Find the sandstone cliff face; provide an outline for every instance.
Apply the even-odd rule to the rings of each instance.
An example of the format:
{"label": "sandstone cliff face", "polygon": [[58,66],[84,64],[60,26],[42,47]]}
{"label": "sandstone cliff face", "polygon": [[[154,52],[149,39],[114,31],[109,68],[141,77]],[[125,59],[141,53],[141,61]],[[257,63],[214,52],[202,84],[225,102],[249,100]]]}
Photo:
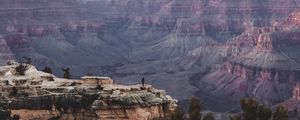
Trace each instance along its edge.
{"label": "sandstone cliff face", "polygon": [[[262,102],[266,104],[274,104],[279,103],[288,99],[292,96],[292,89],[299,80],[300,76],[300,65],[299,63],[300,57],[296,51],[298,51],[300,47],[299,40],[299,35],[297,25],[298,23],[290,20],[299,16],[294,12],[287,21],[274,27],[250,29],[232,41],[227,43],[228,51],[232,58],[226,63],[211,73],[202,78],[198,85],[204,84],[208,85],[205,89],[213,94],[217,96],[232,96],[240,98],[243,97],[254,97]],[[293,25],[293,29],[289,28]],[[234,49],[237,54],[236,55]]]}
{"label": "sandstone cliff face", "polygon": [[294,28],[298,29],[296,28],[299,27],[300,20],[299,16],[300,16],[299,10],[296,10],[291,13],[286,21],[282,26],[287,30],[289,30]]}
{"label": "sandstone cliff face", "polygon": [[164,90],[158,90],[149,85],[142,86],[142,85],[131,85],[126,86],[122,85],[114,84],[112,79],[105,77],[96,77],[90,76],[84,77],[80,80],[70,80],[57,78],[53,75],[37,71],[34,66],[28,65],[28,68],[24,76],[20,75],[16,72],[16,68],[19,64],[10,61],[8,65],[0,67],[0,75],[1,97],[0,102],[2,110],[0,114],[4,114],[1,119],[12,117],[15,115],[19,115],[21,119],[25,120],[34,119],[44,120],[49,119],[71,120],[75,119],[84,120],[88,119],[95,120],[101,119],[102,120],[113,120],[117,119],[124,120],[146,120],[151,117],[164,116],[169,115],[176,107],[176,100],[167,95]]}
{"label": "sandstone cliff face", "polygon": [[77,112],[73,112],[73,111],[62,113],[58,111],[49,110],[23,109],[14,110],[10,110],[11,114],[16,115],[20,115],[21,119],[28,120],[33,119],[44,120],[51,119],[68,120],[72,120],[76,119],[83,120],[89,119],[90,120],[148,120],[148,119],[157,115],[163,115],[163,106],[152,106],[150,107],[141,107],[131,108],[123,109],[125,108],[106,110],[81,110]]}

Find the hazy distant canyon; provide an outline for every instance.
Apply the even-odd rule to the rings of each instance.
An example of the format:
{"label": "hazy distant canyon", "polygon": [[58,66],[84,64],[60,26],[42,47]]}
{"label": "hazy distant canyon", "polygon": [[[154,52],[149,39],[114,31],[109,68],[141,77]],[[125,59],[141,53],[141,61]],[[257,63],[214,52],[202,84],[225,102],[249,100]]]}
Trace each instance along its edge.
{"label": "hazy distant canyon", "polygon": [[[165,89],[174,97],[180,100],[184,100],[191,96],[196,95],[203,99],[206,103],[207,108],[219,111],[231,111],[230,106],[234,110],[238,99],[233,100],[232,98],[248,97],[252,96],[267,104],[273,104],[281,102],[291,97],[293,85],[300,79],[300,56],[298,52],[300,48],[300,37],[298,29],[300,25],[300,12],[296,12],[300,5],[300,0],[160,0],[39,0],[7,0],[0,2],[0,63],[4,64],[8,59],[16,59],[22,61],[23,56],[32,58],[34,64],[40,69],[46,66],[52,66],[56,75],[60,76],[62,67],[70,67],[73,77],[89,74],[110,76],[118,83],[130,84],[140,82],[141,77],[145,77],[147,83],[152,84],[156,87]],[[226,104],[227,106],[220,106]]]}

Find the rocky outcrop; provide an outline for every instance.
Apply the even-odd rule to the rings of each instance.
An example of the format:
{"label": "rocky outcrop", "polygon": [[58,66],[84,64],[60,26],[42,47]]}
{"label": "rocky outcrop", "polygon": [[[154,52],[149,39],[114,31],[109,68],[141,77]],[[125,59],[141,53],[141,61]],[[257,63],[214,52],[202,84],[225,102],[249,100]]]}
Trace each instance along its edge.
{"label": "rocky outcrop", "polygon": [[300,23],[300,11],[299,10],[295,10],[295,11],[291,13],[286,21],[285,23],[284,21],[283,27],[287,30],[289,30],[294,29],[299,27]]}
{"label": "rocky outcrop", "polygon": [[[0,104],[2,109],[9,111],[8,117],[13,117],[13,115],[18,115],[22,119],[61,119],[66,120],[77,119],[81,120],[90,119],[96,120],[97,119],[105,120],[118,119],[127,120],[146,120],[149,118],[159,116],[168,116],[176,107],[176,100],[167,95],[165,91],[156,89],[149,85],[141,86],[143,85],[126,85],[128,86],[114,84],[112,79],[105,77],[86,76],[79,80],[70,80],[58,78],[53,75],[38,71],[34,66],[28,65],[28,69],[26,71],[24,76],[16,74],[16,68],[20,63],[10,62],[8,65],[0,67],[0,83],[1,95]],[[0,111],[0,114],[6,114],[6,111]]]}

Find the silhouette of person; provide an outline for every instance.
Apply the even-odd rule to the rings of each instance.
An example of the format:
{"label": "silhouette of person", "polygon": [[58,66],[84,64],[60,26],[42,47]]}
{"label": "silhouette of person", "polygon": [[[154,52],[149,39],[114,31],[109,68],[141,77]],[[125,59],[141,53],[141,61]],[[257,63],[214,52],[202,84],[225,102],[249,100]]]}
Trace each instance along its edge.
{"label": "silhouette of person", "polygon": [[143,79],[142,77],[142,85],[144,88],[145,81],[144,77]]}

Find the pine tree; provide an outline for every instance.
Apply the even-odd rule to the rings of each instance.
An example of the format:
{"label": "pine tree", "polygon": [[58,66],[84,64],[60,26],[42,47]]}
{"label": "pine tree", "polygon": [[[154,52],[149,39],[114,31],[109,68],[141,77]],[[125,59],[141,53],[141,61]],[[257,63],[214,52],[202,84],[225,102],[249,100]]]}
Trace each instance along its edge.
{"label": "pine tree", "polygon": [[267,107],[263,105],[260,105],[258,108],[258,112],[257,117],[258,115],[258,120],[270,120],[272,116],[272,112],[271,108]]}
{"label": "pine tree", "polygon": [[201,112],[202,108],[201,103],[199,99],[195,97],[192,97],[190,101],[189,110],[188,112],[189,116],[189,120],[201,120],[201,118],[202,116],[200,112]]}
{"label": "pine tree", "polygon": [[215,119],[212,113],[208,113],[208,114],[204,116],[203,120],[215,120]]}
{"label": "pine tree", "polygon": [[257,116],[258,106],[258,102],[256,100],[250,99],[242,99],[240,102],[241,107],[244,113],[243,114],[243,118],[246,120],[256,120]]}
{"label": "pine tree", "polygon": [[52,74],[53,73],[51,68],[47,66],[42,70],[42,71],[46,73]]}
{"label": "pine tree", "polygon": [[178,106],[175,110],[173,114],[171,116],[171,120],[184,120],[184,116],[185,112]]}
{"label": "pine tree", "polygon": [[64,68],[61,70],[65,72],[64,73],[63,78],[70,79],[71,79],[70,69],[68,68]]}
{"label": "pine tree", "polygon": [[285,107],[281,106],[279,106],[275,109],[277,110],[273,113],[273,120],[288,120],[288,111]]}

